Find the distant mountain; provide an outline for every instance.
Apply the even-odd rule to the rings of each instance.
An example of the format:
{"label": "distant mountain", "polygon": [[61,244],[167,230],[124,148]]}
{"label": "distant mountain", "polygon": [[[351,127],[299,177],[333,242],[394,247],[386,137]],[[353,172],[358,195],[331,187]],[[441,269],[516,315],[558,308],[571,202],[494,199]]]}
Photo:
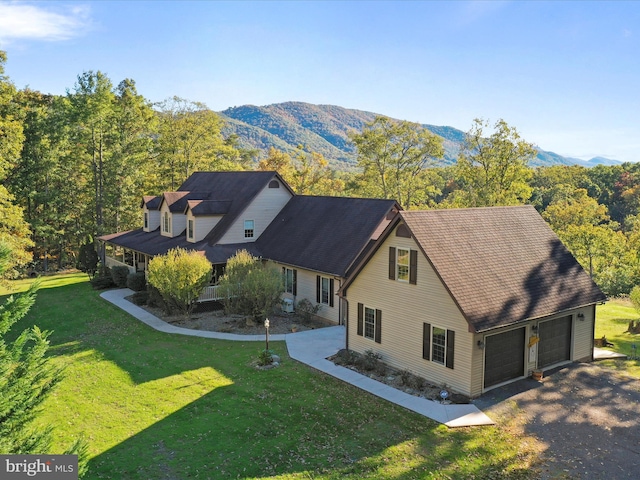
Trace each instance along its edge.
{"label": "distant mountain", "polygon": [[604,165],[608,166],[613,165],[621,165],[623,162],[616,160],[597,156],[599,157],[594,157],[589,160],[584,160],[573,158],[568,158],[575,164],[576,164],[588,167],[593,167],[597,165]]}
{"label": "distant mountain", "polygon": [[[264,106],[245,105],[229,108],[219,113],[227,122],[223,130],[224,135],[237,134],[240,147],[258,149],[263,156],[272,147],[290,153],[300,145],[311,151],[319,152],[335,167],[350,169],[356,164],[356,152],[348,137],[350,131],[361,132],[365,124],[370,122],[380,114],[330,105],[317,105],[300,102],[286,102]],[[443,166],[455,163],[466,133],[450,126],[438,126],[423,124],[424,127],[443,138],[444,153]],[[577,164],[591,166],[602,163],[608,165],[622,162],[597,157],[587,162],[562,156],[539,148],[536,158],[531,162],[531,166],[566,165]]]}

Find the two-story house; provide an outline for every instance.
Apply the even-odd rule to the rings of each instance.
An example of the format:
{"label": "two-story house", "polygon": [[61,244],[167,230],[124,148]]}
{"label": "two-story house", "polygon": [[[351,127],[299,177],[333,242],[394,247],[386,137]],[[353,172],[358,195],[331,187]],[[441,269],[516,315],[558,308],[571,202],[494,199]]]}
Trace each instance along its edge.
{"label": "two-story house", "polygon": [[[317,315],[333,323],[341,323],[342,311],[337,291],[346,279],[350,269],[394,217],[400,208],[394,200],[323,197],[295,195],[286,182],[275,172],[196,172],[175,192],[166,192],[159,196],[145,196],[142,201],[142,229],[101,236],[100,240],[105,246],[105,262],[107,266],[126,265],[133,271],[144,271],[152,257],[177,247],[202,252],[214,267],[214,284],[222,273],[228,259],[243,248],[256,256],[273,263],[282,271],[286,298],[293,304],[304,298],[322,306]],[[203,293],[203,299],[215,299],[215,285]]]}
{"label": "two-story house", "polygon": [[131,270],[145,270],[150,258],[176,247],[203,252],[220,276],[228,259],[242,248],[275,265],[282,273],[287,298],[293,303],[305,298],[322,307],[317,315],[331,322],[346,325],[346,348],[359,352],[375,351],[388,365],[411,372],[473,398],[494,387],[522,378],[535,369],[545,369],[571,361],[592,359],[596,304],[606,298],[533,207],[498,207],[404,212],[394,200],[306,196],[296,195],[276,172],[202,172],[193,174],[177,191],[142,199],[142,229],[100,237],[107,250],[106,265],[127,264]]}

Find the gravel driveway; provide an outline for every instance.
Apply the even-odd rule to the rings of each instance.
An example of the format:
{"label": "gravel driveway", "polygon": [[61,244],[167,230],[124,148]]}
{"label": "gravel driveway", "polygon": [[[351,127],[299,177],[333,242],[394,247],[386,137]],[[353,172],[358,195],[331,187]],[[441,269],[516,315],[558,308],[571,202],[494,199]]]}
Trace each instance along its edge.
{"label": "gravel driveway", "polygon": [[612,370],[593,364],[574,364],[546,373],[542,382],[525,379],[510,385],[492,390],[473,402],[492,418],[512,419],[516,416],[522,424],[522,432],[539,440],[542,449],[539,479],[640,479],[640,381],[618,374]]}

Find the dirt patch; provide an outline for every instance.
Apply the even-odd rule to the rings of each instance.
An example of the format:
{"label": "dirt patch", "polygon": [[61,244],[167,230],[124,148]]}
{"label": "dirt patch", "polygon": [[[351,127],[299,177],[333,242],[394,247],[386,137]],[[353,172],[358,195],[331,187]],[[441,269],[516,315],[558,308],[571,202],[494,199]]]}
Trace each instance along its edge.
{"label": "dirt patch", "polygon": [[527,379],[493,390],[473,402],[501,425],[517,427],[525,437],[536,439],[540,452],[538,479],[636,479],[640,470],[640,380],[623,375],[594,363],[588,364],[573,364],[547,373],[541,382]]}
{"label": "dirt patch", "polygon": [[[169,324],[189,329],[246,335],[256,335],[266,333],[263,321],[256,322],[253,318],[237,315],[225,315],[221,305],[214,303],[209,304],[201,304],[187,319],[182,315],[167,315],[162,309],[146,306],[140,307]],[[270,322],[269,334],[284,334],[326,327],[333,325],[319,319],[304,320],[295,314],[279,313],[268,317]]]}

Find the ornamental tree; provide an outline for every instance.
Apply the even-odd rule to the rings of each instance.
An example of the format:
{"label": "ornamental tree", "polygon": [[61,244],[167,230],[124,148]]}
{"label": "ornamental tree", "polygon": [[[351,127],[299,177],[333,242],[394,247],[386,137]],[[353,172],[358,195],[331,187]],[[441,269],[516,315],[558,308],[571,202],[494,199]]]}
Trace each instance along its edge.
{"label": "ornamental tree", "polygon": [[185,315],[190,315],[198,298],[211,279],[212,271],[212,264],[199,252],[185,250],[180,248],[170,250],[167,254],[154,257],[149,263],[148,282],[159,291],[169,308],[175,307]]}
{"label": "ornamental tree", "polygon": [[226,310],[230,312],[257,317],[264,317],[280,304],[284,286],[281,275],[277,270],[263,263],[259,258],[255,257],[245,250],[241,250],[228,260],[225,273],[220,282],[220,288],[223,296],[227,297],[223,301]]}

